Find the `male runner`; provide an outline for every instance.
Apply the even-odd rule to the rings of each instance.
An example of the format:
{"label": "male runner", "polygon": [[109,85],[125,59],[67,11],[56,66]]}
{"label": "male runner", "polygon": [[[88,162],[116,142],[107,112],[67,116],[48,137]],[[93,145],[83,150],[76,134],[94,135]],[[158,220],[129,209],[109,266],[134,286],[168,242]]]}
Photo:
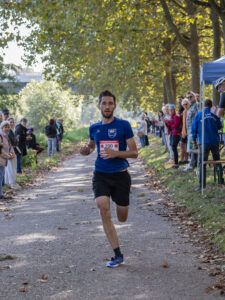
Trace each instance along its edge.
{"label": "male runner", "polygon": [[115,256],[105,265],[108,267],[116,267],[125,262],[120,249],[116,229],[111,219],[110,206],[110,196],[114,203],[115,201],[117,217],[120,222],[125,222],[128,216],[129,200],[131,181],[130,175],[127,170],[129,164],[126,158],[137,158],[138,153],[132,130],[129,122],[116,118],[113,114],[116,107],[116,98],[110,91],[103,91],[99,97],[98,107],[102,115],[102,121],[92,125],[89,130],[89,136],[90,140],[86,146],[81,147],[80,154],[84,155],[88,155],[94,151],[96,144],[97,148],[97,158],[95,164],[95,169],[93,177],[93,190],[95,195],[95,199],[101,215],[104,230],[110,244],[114,250]]}

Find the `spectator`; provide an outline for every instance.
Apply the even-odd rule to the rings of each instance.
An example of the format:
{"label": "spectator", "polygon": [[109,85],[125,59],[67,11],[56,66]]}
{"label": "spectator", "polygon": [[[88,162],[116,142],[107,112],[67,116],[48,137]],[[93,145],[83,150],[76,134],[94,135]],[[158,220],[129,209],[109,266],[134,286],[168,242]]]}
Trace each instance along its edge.
{"label": "spectator", "polygon": [[[27,130],[26,126],[27,124],[27,120],[26,118],[22,118],[20,122],[16,127],[15,134],[19,151],[18,152],[16,156],[17,156],[17,173],[21,175],[21,176],[25,176],[22,173],[22,169],[21,165],[22,157],[23,156],[27,155],[26,142],[26,141],[30,139],[31,138],[27,136]],[[20,150],[20,154],[19,152]]]}
{"label": "spectator", "polygon": [[146,112],[144,112],[146,124],[147,124],[147,135],[145,136],[145,140],[146,146],[149,146],[149,142],[148,135],[150,132],[151,122],[148,116],[148,113]]}
{"label": "spectator", "polygon": [[2,111],[3,119],[4,121],[8,120],[9,116],[9,110],[7,109],[3,109]]}
{"label": "spectator", "polygon": [[31,139],[26,141],[26,142],[28,149],[32,149],[37,151],[37,154],[41,153],[44,149],[40,147],[41,146],[37,143],[36,142],[36,137],[34,133],[32,132],[34,132],[34,128],[32,127],[28,127],[28,135],[30,138]]}
{"label": "spectator", "polygon": [[[170,134],[167,127],[165,126],[164,125],[165,141],[168,149],[169,155],[169,162],[168,160],[167,164],[173,164],[174,162],[174,156],[173,152],[172,147],[170,144]],[[164,108],[164,119],[166,120],[170,120],[169,108],[169,104],[166,104]]]}
{"label": "spectator", "polygon": [[[195,99],[195,94],[192,92],[188,92],[187,94],[187,98],[190,104],[190,107],[188,111],[187,110],[186,121],[187,139],[187,152],[190,152],[191,148],[190,145],[192,140],[192,136],[191,129],[193,120],[195,116],[198,112],[198,106]],[[197,165],[197,154],[196,154],[192,152],[191,155],[191,160],[189,164],[184,170],[185,171],[193,170]]]}
{"label": "spectator", "polygon": [[61,145],[63,137],[64,130],[63,125],[63,119],[59,119],[57,123],[56,121],[56,128],[57,132],[56,141],[56,148],[57,152],[60,152],[61,148]]}
{"label": "spectator", "polygon": [[198,111],[202,110],[201,109],[200,96],[199,92],[196,92],[195,95],[196,102],[198,107]]}
{"label": "spectator", "polygon": [[5,169],[5,168],[7,165],[8,160],[10,160],[14,157],[14,153],[10,153],[10,147],[8,139],[8,135],[10,128],[9,122],[5,121],[3,121],[0,126],[0,140],[1,144],[0,155],[0,199],[4,200],[8,198],[2,194],[2,186],[4,177]]}
{"label": "spectator", "polygon": [[48,138],[48,157],[54,156],[55,150],[56,140],[56,136],[57,134],[55,121],[54,119],[50,119],[49,124],[45,127],[45,131],[46,135]]}
{"label": "spectator", "polygon": [[164,115],[163,112],[164,111],[159,111],[158,114],[158,119],[156,123],[156,124],[159,129],[160,135],[159,135],[162,139],[162,145],[166,144],[165,143],[164,138],[164,125],[163,120],[162,120]]}
{"label": "spectator", "polygon": [[219,107],[218,110],[217,115],[220,117],[224,117],[225,109],[225,92],[224,94],[225,88],[225,75],[224,77],[220,77],[216,82],[214,86],[215,86],[215,88],[219,91],[217,92],[222,93],[220,99]]}
{"label": "spectator", "polygon": [[182,97],[184,96],[180,96],[179,98],[178,96],[178,115],[181,116],[183,115],[184,107],[182,106],[182,102],[184,98]]}
{"label": "spectator", "polygon": [[145,120],[145,116],[143,113],[140,124],[137,130],[137,134],[139,138],[141,145],[141,147],[145,147],[146,145],[146,140],[145,135],[147,135],[147,124]]}
{"label": "spectator", "polygon": [[8,137],[10,145],[10,152],[13,153],[14,153],[14,158],[8,161],[7,167],[5,169],[5,184],[6,184],[10,185],[12,189],[20,189],[21,187],[16,182],[16,165],[17,163],[16,158],[16,154],[21,153],[18,151],[20,151],[17,146],[16,138],[14,133],[15,127],[15,123],[14,118],[11,117],[7,119],[10,125],[10,129],[8,135]]}
{"label": "spectator", "polygon": [[[220,155],[219,151],[220,139],[218,131],[223,127],[220,121],[219,117],[212,113],[210,110],[212,106],[212,102],[210,99],[206,99],[205,103],[204,116],[204,161],[207,161],[210,151],[212,152],[213,160],[220,160]],[[192,127],[192,131],[193,141],[196,148],[198,143],[196,141],[198,135],[199,139],[199,145],[203,144],[202,143],[202,112],[199,112],[195,117],[193,121]],[[200,148],[200,163],[199,167],[200,171],[200,176],[199,187],[195,190],[201,190],[202,179],[201,168],[202,164],[201,159],[201,146]],[[206,165],[204,165],[203,180],[203,186],[206,187]],[[220,169],[222,175],[222,167],[219,163],[218,166],[221,170]]]}
{"label": "spectator", "polygon": [[0,125],[3,120],[3,115],[1,111],[0,112]]}
{"label": "spectator", "polygon": [[182,107],[183,105],[184,109],[182,117],[182,132],[180,144],[181,153],[180,158],[180,163],[178,164],[184,164],[188,163],[187,146],[187,135],[186,120],[187,112],[190,107],[190,104],[187,98],[184,98],[182,102]]}
{"label": "spectator", "polygon": [[174,155],[174,160],[175,164],[171,167],[174,168],[179,168],[178,159],[178,154],[177,147],[180,140],[181,130],[181,120],[180,116],[176,114],[175,106],[174,104],[170,104],[169,106],[170,120],[164,119],[163,117],[163,120],[165,123],[169,131],[170,135],[170,144],[171,144]]}

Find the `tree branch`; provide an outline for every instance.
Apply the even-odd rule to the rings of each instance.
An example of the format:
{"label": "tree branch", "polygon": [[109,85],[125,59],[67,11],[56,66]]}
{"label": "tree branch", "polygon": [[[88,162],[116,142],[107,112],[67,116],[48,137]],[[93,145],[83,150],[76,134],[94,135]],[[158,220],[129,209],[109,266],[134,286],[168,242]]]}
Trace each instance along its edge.
{"label": "tree branch", "polygon": [[211,5],[207,2],[205,2],[197,0],[191,0],[194,4],[206,7],[210,7]]}
{"label": "tree branch", "polygon": [[177,38],[180,42],[185,48],[188,48],[189,44],[189,42],[185,39],[184,38],[180,33],[177,27],[173,22],[172,17],[169,11],[169,9],[165,1],[166,0],[160,0],[160,2],[163,8],[165,17],[167,21],[167,22],[171,29],[175,34]]}

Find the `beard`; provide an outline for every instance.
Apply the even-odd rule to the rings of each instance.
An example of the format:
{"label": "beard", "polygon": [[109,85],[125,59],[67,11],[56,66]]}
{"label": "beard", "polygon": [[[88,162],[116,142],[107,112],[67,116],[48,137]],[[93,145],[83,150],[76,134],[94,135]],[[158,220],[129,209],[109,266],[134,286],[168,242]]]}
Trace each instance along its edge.
{"label": "beard", "polygon": [[102,111],[101,112],[102,116],[107,119],[109,119],[113,116],[113,112],[109,112],[105,113]]}

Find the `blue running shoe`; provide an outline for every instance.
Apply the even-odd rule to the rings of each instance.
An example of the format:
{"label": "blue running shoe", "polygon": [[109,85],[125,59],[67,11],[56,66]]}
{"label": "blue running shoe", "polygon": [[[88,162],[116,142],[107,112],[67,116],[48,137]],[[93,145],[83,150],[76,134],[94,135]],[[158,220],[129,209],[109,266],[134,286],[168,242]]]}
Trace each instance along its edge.
{"label": "blue running shoe", "polygon": [[112,268],[117,267],[121,264],[124,264],[124,261],[123,256],[121,257],[112,257],[111,260],[106,263],[106,266]]}

